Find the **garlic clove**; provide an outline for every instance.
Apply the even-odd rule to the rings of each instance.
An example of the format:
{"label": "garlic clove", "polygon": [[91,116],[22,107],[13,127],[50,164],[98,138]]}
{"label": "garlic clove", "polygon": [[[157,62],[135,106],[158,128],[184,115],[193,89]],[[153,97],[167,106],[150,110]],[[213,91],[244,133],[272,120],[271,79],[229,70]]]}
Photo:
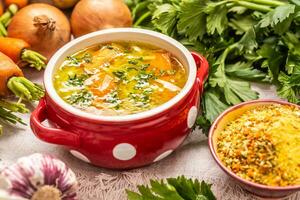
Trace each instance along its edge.
{"label": "garlic clove", "polygon": [[27,157],[20,158],[15,164],[4,169],[0,174],[0,188],[8,193],[8,194],[27,199],[33,200],[38,198],[40,200],[48,200],[51,195],[53,200],[75,200],[77,196],[76,192],[78,185],[74,172],[70,169],[61,161],[49,155],[38,154],[34,154]]}

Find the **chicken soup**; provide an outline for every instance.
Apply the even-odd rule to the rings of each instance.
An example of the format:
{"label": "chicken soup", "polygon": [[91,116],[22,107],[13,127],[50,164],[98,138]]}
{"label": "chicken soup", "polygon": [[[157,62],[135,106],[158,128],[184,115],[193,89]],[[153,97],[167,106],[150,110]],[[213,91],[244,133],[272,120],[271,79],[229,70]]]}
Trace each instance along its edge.
{"label": "chicken soup", "polygon": [[119,115],[127,115],[147,111],[165,103],[178,94],[184,86],[187,80],[187,74],[186,70],[176,57],[167,51],[147,44],[130,42],[111,42],[97,45],[87,48],[67,57],[55,73],[54,78],[54,86],[58,94],[63,100],[71,105],[84,111],[100,115],[112,116]]}

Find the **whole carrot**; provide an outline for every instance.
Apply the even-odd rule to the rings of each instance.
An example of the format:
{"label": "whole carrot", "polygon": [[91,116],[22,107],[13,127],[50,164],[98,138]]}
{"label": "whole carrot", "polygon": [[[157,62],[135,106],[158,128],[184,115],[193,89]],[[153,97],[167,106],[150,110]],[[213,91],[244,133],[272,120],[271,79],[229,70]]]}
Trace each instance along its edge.
{"label": "whole carrot", "polygon": [[19,9],[25,7],[27,4],[28,6],[28,0],[5,0],[5,5],[8,6],[12,4],[16,4],[17,5]]}
{"label": "whole carrot", "polygon": [[9,90],[7,86],[7,84],[8,80],[12,77],[16,77],[23,76],[23,74],[20,68],[8,57],[2,53],[0,51],[0,96],[5,96],[9,94]]}
{"label": "whole carrot", "polygon": [[16,63],[20,66],[25,63],[25,64],[31,66],[29,67],[34,67],[39,70],[40,70],[45,67],[46,58],[35,51],[29,50],[30,46],[28,43],[21,39],[12,38],[6,37],[0,37],[0,51],[9,57]]}
{"label": "whole carrot", "polygon": [[42,97],[44,96],[44,91],[42,87],[34,83],[33,83],[24,77],[22,72],[20,68],[13,62],[14,61],[4,54],[0,52],[0,97],[6,96],[12,93],[18,97],[32,101],[38,100]]}

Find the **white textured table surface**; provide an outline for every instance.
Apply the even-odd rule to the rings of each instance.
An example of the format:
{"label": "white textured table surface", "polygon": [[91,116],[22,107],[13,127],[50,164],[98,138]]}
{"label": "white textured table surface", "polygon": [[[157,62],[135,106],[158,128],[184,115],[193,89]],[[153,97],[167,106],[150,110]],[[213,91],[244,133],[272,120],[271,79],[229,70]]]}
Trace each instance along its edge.
{"label": "white textured table surface", "polygon": [[[170,156],[158,163],[143,168],[126,171],[113,171],[95,167],[78,160],[62,147],[45,143],[36,138],[28,126],[10,127],[6,126],[4,135],[0,139],[0,167],[13,163],[20,157],[29,155],[37,152],[54,155],[65,162],[68,166],[74,170],[78,178],[80,184],[79,193],[80,199],[85,200],[120,200],[127,199],[124,190],[126,188],[134,189],[136,185],[146,183],[151,178],[156,178],[175,177],[181,175],[202,179],[209,181],[213,184],[213,190],[219,200],[246,200],[255,198],[245,192],[225,175],[216,164],[212,158],[209,151],[206,138],[199,130],[193,132],[189,137],[183,146],[176,151]],[[259,85],[255,85],[254,88],[261,93],[261,98],[277,98],[274,94],[274,89],[267,86]],[[28,77],[37,82],[41,82],[42,73],[28,74]],[[300,200],[300,195],[299,193],[292,196],[290,199],[295,200]],[[29,122],[29,115],[23,115],[24,121]]]}

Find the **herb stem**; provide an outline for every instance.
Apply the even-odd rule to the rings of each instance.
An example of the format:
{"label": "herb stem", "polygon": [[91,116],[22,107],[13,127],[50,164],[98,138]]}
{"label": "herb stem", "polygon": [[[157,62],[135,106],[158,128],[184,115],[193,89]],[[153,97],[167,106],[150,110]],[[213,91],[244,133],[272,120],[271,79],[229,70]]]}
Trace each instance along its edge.
{"label": "herb stem", "polygon": [[265,5],[261,5],[247,1],[248,0],[236,0],[235,2],[236,4],[252,10],[254,10],[262,12],[269,12],[273,10],[271,7]]}
{"label": "herb stem", "polygon": [[286,3],[281,1],[273,0],[243,0],[246,1],[253,3],[256,3],[264,5],[266,5],[274,7],[285,5]]}
{"label": "herb stem", "polygon": [[138,26],[140,24],[147,18],[150,16],[151,16],[152,13],[149,11],[147,12],[140,17],[134,24],[134,27]]}

